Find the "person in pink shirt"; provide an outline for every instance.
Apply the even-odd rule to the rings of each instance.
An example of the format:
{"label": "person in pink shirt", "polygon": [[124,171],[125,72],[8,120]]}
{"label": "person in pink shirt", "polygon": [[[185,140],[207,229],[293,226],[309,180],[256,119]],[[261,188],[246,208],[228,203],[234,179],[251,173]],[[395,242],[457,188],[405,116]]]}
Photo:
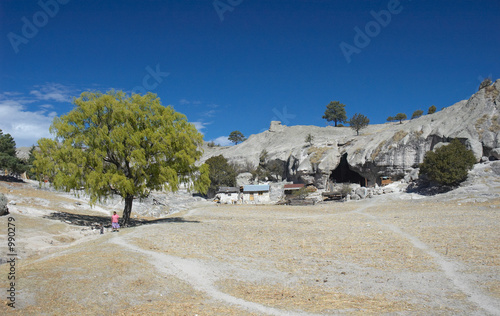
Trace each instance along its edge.
{"label": "person in pink shirt", "polygon": [[120,228],[119,223],[119,217],[116,213],[116,211],[114,211],[112,217],[112,232],[116,231]]}

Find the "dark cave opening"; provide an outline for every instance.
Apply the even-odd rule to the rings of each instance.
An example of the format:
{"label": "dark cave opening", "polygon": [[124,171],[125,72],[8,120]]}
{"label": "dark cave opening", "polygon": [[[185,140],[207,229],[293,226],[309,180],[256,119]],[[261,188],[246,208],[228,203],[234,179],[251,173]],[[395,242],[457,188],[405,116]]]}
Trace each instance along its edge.
{"label": "dark cave opening", "polygon": [[347,152],[341,158],[340,162],[336,169],[333,170],[330,176],[330,180],[334,183],[355,183],[359,184],[364,187],[366,186],[366,179],[355,171],[351,170],[347,160]]}

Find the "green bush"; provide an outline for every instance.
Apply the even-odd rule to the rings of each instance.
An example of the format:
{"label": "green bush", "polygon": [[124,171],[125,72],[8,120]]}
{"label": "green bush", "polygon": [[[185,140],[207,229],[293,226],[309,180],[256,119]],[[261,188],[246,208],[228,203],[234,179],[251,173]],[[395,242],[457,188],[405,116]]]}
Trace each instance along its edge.
{"label": "green bush", "polygon": [[424,162],[420,166],[420,173],[424,175],[431,180],[442,185],[456,185],[466,179],[468,172],[473,166],[476,161],[476,159],[471,151],[466,148],[459,140],[454,139],[450,144],[439,148],[435,152],[431,151],[427,152],[424,158]]}

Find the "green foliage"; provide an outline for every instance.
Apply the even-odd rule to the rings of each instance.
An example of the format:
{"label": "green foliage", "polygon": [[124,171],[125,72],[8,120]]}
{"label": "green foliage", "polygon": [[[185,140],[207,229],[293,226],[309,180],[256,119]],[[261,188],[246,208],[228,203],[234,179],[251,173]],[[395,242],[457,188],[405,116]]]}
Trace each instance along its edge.
{"label": "green foliage", "polygon": [[203,142],[203,137],[186,118],[171,107],[164,107],[155,94],[149,93],[145,95],[134,94],[129,96],[122,92],[109,91],[106,95],[99,92],[83,92],[79,98],[74,100],[75,108],[67,114],[55,118],[50,131],[56,135],[59,141],[44,139],[37,141],[41,152],[35,152],[34,169],[39,180],[48,177],[56,189],[69,190],[83,188],[90,197],[92,204],[116,193],[125,199],[125,207],[122,219],[125,226],[129,222],[134,197],[142,198],[147,197],[152,190],[177,190],[181,183],[186,183],[190,188],[205,194],[209,185],[208,166],[195,167],[195,163],[203,153],[197,149]]}
{"label": "green foliage", "polygon": [[435,152],[431,151],[427,152],[424,158],[424,162],[420,166],[420,173],[426,176],[431,180],[443,185],[455,185],[465,180],[468,172],[473,166],[476,161],[476,159],[471,151],[466,148],[459,140],[454,139],[450,144],[436,149]]}
{"label": "green foliage", "polygon": [[311,192],[308,188],[304,186],[299,189],[294,191],[292,194],[292,196],[298,199],[304,200]]}
{"label": "green foliage", "polygon": [[282,178],[285,170],[284,165],[282,161],[276,159],[269,162],[267,164],[266,168],[268,172],[272,179],[276,180],[280,180],[281,176]]}
{"label": "green foliage", "polygon": [[210,185],[208,191],[208,196],[212,197],[217,190],[221,186],[225,186],[232,187],[236,185],[236,173],[234,165],[229,164],[226,158],[222,155],[217,155],[219,156],[214,156],[208,159],[206,163],[209,167],[209,173]]}
{"label": "green foliage", "polygon": [[268,161],[268,153],[265,149],[260,152],[259,158],[259,163],[257,167],[251,171],[253,177],[258,179],[260,181],[270,180],[274,181],[279,180],[279,178],[283,176],[284,172],[284,165],[282,161],[278,160],[274,160]]}
{"label": "green foliage", "polygon": [[387,119],[388,122],[392,122],[395,121],[395,118],[391,116],[390,115]]}
{"label": "green foliage", "polygon": [[419,117],[423,115],[423,110],[416,110],[412,115],[411,119],[414,119]]}
{"label": "green foliage", "polygon": [[32,178],[36,178],[36,176],[34,172],[33,171],[33,164],[35,160],[35,153],[36,149],[33,145],[30,149],[28,158],[25,162],[27,175],[30,179]]}
{"label": "green foliage", "polygon": [[394,118],[396,120],[400,122],[400,124],[402,124],[402,120],[408,119],[407,118],[406,114],[402,113],[398,113]]}
{"label": "green foliage", "polygon": [[207,146],[212,148],[215,147],[221,147],[220,145],[215,143],[214,141],[211,141],[207,143]]}
{"label": "green foliage", "polygon": [[356,131],[358,136],[360,130],[367,127],[369,125],[369,121],[370,121],[367,117],[361,114],[357,113],[349,120],[350,127]]}
{"label": "green foliage", "polygon": [[346,197],[347,195],[351,193],[352,189],[351,190],[350,184],[344,183],[341,188],[340,191],[340,192],[342,196],[342,197]]}
{"label": "green foliage", "polygon": [[345,105],[340,103],[339,101],[331,101],[326,107],[325,113],[323,117],[322,118],[327,120],[329,122],[333,121],[335,125],[336,127],[338,123],[346,122],[347,118],[345,109]]}
{"label": "green foliage", "polygon": [[10,134],[3,134],[2,130],[0,130],[0,169],[6,169],[17,176],[27,170],[26,169],[25,163],[17,157],[16,152],[16,144],[14,140]]}
{"label": "green foliage", "polygon": [[305,140],[305,142],[309,143],[310,146],[312,146],[314,140],[314,136],[313,135],[309,133],[306,137]]}
{"label": "green foliage", "polygon": [[485,78],[481,83],[479,87],[478,91],[491,85],[492,83],[492,82],[491,78]]}
{"label": "green foliage", "polygon": [[433,106],[430,106],[428,110],[428,114],[432,114],[436,112],[437,110],[436,106],[432,105]]}
{"label": "green foliage", "polygon": [[235,144],[236,144],[240,143],[246,140],[246,139],[243,134],[239,131],[232,131],[227,139]]}

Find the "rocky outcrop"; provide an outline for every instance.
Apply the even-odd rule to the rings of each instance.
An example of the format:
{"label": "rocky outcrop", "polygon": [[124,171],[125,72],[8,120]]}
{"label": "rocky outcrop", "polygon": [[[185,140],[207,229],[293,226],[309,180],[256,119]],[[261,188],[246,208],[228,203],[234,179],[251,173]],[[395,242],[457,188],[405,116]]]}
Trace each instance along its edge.
{"label": "rocky outcrop", "polygon": [[[285,126],[278,122],[272,122],[269,130],[249,137],[245,142],[229,147],[206,147],[202,161],[214,156],[221,154],[232,162],[257,166],[262,149],[267,151],[269,160],[278,160],[283,163],[285,171],[283,177],[290,181],[309,184],[313,184],[320,189],[325,189],[329,180],[340,182],[344,179],[359,181],[365,180],[367,184],[374,184],[380,176],[390,176],[394,179],[406,178],[411,179],[415,178],[415,170],[422,161],[427,152],[445,144],[457,137],[472,151],[479,162],[484,157],[497,160],[500,156],[500,79],[493,84],[479,91],[468,100],[461,101],[436,113],[402,122],[371,125],[361,131],[359,137],[350,127]],[[314,137],[312,145],[304,141],[309,133]]]}
{"label": "rocky outcrop", "polygon": [[8,206],[8,201],[4,194],[0,193],[0,216],[1,216],[9,214]]}

